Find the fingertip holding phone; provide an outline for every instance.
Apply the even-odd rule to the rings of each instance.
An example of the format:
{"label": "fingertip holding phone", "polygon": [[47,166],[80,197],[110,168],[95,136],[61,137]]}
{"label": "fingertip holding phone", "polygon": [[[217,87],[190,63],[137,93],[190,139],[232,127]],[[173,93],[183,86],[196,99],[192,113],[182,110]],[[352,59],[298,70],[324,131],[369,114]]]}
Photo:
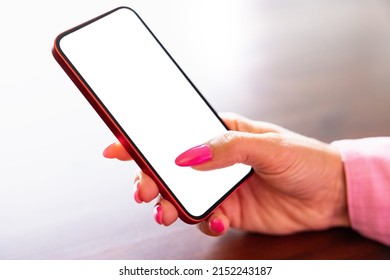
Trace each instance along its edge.
{"label": "fingertip holding phone", "polygon": [[[56,39],[52,52],[54,57],[141,169],[155,181],[163,197],[171,202],[177,209],[182,220],[188,223],[197,223],[208,217],[227,197],[233,193],[252,172],[251,167],[240,164],[221,169],[205,172],[179,166],[174,161],[182,152],[227,131],[226,127],[198,90],[135,11],[127,7],[119,7],[60,34]],[[186,158],[180,164],[191,165]],[[198,151],[192,151],[192,158]],[[201,153],[206,153],[204,147]]]}

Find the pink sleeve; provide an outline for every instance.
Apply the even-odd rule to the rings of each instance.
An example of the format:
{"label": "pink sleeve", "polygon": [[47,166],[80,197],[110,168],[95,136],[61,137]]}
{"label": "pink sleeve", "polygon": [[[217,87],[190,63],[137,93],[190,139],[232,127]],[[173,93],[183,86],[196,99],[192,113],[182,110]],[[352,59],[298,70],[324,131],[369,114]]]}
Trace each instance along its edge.
{"label": "pink sleeve", "polygon": [[379,137],[375,138],[368,138],[356,140],[342,140],[331,143],[338,148],[341,154],[344,165],[346,177],[349,215],[352,223],[352,228],[367,237],[381,242],[390,246],[390,137]]}

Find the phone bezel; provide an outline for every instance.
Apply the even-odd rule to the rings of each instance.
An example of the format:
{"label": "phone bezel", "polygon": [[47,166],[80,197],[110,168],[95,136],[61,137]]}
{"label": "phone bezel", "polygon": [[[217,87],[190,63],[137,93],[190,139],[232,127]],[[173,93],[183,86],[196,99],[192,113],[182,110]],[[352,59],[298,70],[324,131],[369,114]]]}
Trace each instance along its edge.
{"label": "phone bezel", "polygon": [[156,182],[162,196],[171,202],[179,212],[179,216],[184,222],[192,224],[200,222],[206,218],[225,200],[235,191],[239,188],[242,183],[253,173],[253,168],[245,176],[222,197],[217,201],[203,214],[199,216],[195,216],[188,212],[174,194],[160,177],[157,171],[151,165],[143,154],[133,142],[131,138],[116,120],[104,104],[78,71],[62,50],[60,46],[61,39],[70,34],[103,18],[121,9],[127,9],[134,13],[146,29],[153,37],[197,93],[224,127],[228,130],[227,127],[209,103],[181,68],[154,34],[138,14],[132,9],[125,6],[121,6],[74,27],[58,35],[55,41],[52,51],[53,56],[84,96],[120,142],[140,168]]}

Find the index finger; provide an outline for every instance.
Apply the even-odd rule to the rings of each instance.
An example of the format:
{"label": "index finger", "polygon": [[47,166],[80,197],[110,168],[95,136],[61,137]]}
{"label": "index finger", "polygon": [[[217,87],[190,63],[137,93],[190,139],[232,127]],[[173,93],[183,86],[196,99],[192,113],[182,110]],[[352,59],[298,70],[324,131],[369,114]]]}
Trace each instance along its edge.
{"label": "index finger", "polygon": [[260,121],[254,121],[235,113],[220,113],[219,115],[228,128],[229,130],[245,132],[254,133],[259,134],[272,132],[277,133],[291,133],[290,131],[277,125],[271,123]]}

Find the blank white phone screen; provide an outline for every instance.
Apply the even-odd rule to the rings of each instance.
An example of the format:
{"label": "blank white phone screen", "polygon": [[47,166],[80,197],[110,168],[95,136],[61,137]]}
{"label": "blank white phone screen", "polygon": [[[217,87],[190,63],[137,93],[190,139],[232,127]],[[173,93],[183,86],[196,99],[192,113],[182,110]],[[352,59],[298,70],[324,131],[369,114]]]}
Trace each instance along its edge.
{"label": "blank white phone screen", "polygon": [[134,12],[126,8],[122,8],[63,37],[60,41],[60,47],[65,55],[92,89],[162,179],[165,184],[189,214],[196,217],[204,215],[210,208],[243,179],[250,171],[250,167],[240,164],[212,171],[196,171],[191,168],[178,167],[175,163],[176,157],[187,149],[203,143],[227,131],[222,124],[154,38]]}

